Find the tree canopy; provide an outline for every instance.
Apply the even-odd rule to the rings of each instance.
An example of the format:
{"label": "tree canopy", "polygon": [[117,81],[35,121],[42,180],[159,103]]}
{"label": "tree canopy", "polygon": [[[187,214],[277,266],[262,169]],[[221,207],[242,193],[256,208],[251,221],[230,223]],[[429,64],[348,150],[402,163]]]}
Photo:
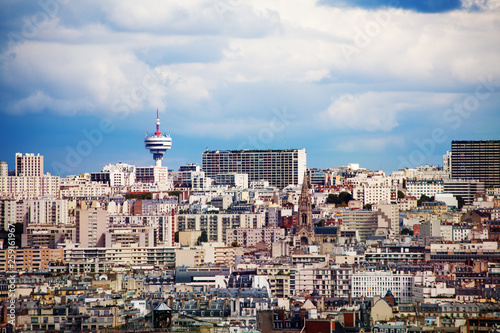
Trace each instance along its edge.
{"label": "tree canopy", "polygon": [[170,196],[174,196],[178,197],[182,192],[177,190],[172,191],[168,192],[169,197]]}
{"label": "tree canopy", "polygon": [[332,203],[338,206],[345,206],[347,205],[349,201],[353,199],[351,194],[347,192],[342,192],[339,194],[329,194],[326,201],[328,203]]}
{"label": "tree canopy", "polygon": [[425,195],[421,195],[420,199],[417,200],[417,204],[418,206],[422,206],[422,203],[425,202],[434,202],[434,196],[430,197],[429,197]]}
{"label": "tree canopy", "polygon": [[128,199],[143,199],[148,200],[152,199],[152,194],[149,192],[146,192],[142,193],[129,193],[125,195],[125,198]]}
{"label": "tree canopy", "polygon": [[201,236],[198,237],[197,242],[198,245],[201,245],[201,243],[208,242],[208,238],[207,233],[205,230],[203,230]]}
{"label": "tree canopy", "polygon": [[413,236],[413,230],[406,228],[405,228],[401,231],[401,235],[408,235]]}

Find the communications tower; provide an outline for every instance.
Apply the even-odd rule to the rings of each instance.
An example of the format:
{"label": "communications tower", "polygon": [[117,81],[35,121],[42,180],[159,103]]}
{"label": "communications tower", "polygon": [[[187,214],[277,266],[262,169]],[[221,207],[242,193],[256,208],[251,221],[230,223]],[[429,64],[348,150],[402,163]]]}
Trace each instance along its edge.
{"label": "communications tower", "polygon": [[158,113],[157,109],[156,132],[149,137],[147,133],[144,141],[145,143],[145,148],[149,150],[152,155],[153,153],[153,158],[155,161],[155,166],[160,167],[162,162],[163,156],[166,152],[167,149],[171,149],[172,141],[169,135],[162,135],[159,128],[160,126],[160,122]]}

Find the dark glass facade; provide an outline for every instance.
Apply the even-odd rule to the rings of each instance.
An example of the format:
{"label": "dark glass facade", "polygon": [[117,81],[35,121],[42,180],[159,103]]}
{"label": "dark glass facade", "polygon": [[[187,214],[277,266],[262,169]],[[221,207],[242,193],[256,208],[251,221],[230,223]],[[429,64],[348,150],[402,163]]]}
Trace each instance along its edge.
{"label": "dark glass facade", "polygon": [[500,140],[491,140],[487,141],[452,141],[451,174],[453,179],[475,179],[485,183],[486,188],[496,187],[500,186]]}

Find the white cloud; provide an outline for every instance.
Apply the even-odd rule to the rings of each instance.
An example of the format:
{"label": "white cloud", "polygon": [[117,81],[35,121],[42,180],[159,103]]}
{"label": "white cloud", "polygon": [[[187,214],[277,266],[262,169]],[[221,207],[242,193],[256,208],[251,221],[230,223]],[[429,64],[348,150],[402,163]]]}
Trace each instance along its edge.
{"label": "white cloud", "polygon": [[500,8],[500,1],[498,0],[462,0],[462,6],[466,9],[468,10],[473,9],[477,9],[481,10],[492,11],[499,10]]}
{"label": "white cloud", "polygon": [[451,105],[452,101],[459,97],[453,94],[423,93],[419,92],[369,92],[358,95],[345,94],[333,100],[329,107],[319,115],[319,126],[330,128],[348,128],[365,131],[390,131],[399,125],[398,116],[401,112],[418,112],[424,116],[428,116],[429,112],[433,112],[438,108],[442,108]]}
{"label": "white cloud", "polygon": [[[52,43],[29,42],[19,45],[19,51],[15,56],[5,59],[1,64],[2,80],[4,85],[17,86],[19,91],[25,100],[15,101],[13,111],[22,111],[27,112],[45,109],[63,113],[113,111],[113,105],[125,98],[131,100],[128,104],[131,111],[151,106],[150,101],[160,102],[163,94],[160,83],[147,66],[136,59],[136,57],[125,48],[105,45],[80,45]],[[38,101],[37,105],[28,102],[34,99]]]}
{"label": "white cloud", "polygon": [[119,30],[153,32],[160,34],[205,35],[223,34],[230,36],[253,37],[271,33],[276,26],[277,14],[271,10],[255,11],[249,4],[239,0],[198,0],[179,2],[172,1],[168,2],[155,0],[147,0],[139,2],[131,0],[108,1],[101,6],[111,24]]}

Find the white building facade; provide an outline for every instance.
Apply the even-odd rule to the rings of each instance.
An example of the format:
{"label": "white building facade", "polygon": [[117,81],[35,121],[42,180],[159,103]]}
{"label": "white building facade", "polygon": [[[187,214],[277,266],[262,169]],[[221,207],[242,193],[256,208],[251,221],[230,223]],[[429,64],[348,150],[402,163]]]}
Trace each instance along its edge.
{"label": "white building facade", "polygon": [[414,281],[414,276],[410,274],[396,274],[386,271],[371,271],[369,272],[364,272],[354,273],[352,276],[352,297],[364,297],[385,296],[388,290],[390,290],[398,303],[408,303],[412,300]]}

